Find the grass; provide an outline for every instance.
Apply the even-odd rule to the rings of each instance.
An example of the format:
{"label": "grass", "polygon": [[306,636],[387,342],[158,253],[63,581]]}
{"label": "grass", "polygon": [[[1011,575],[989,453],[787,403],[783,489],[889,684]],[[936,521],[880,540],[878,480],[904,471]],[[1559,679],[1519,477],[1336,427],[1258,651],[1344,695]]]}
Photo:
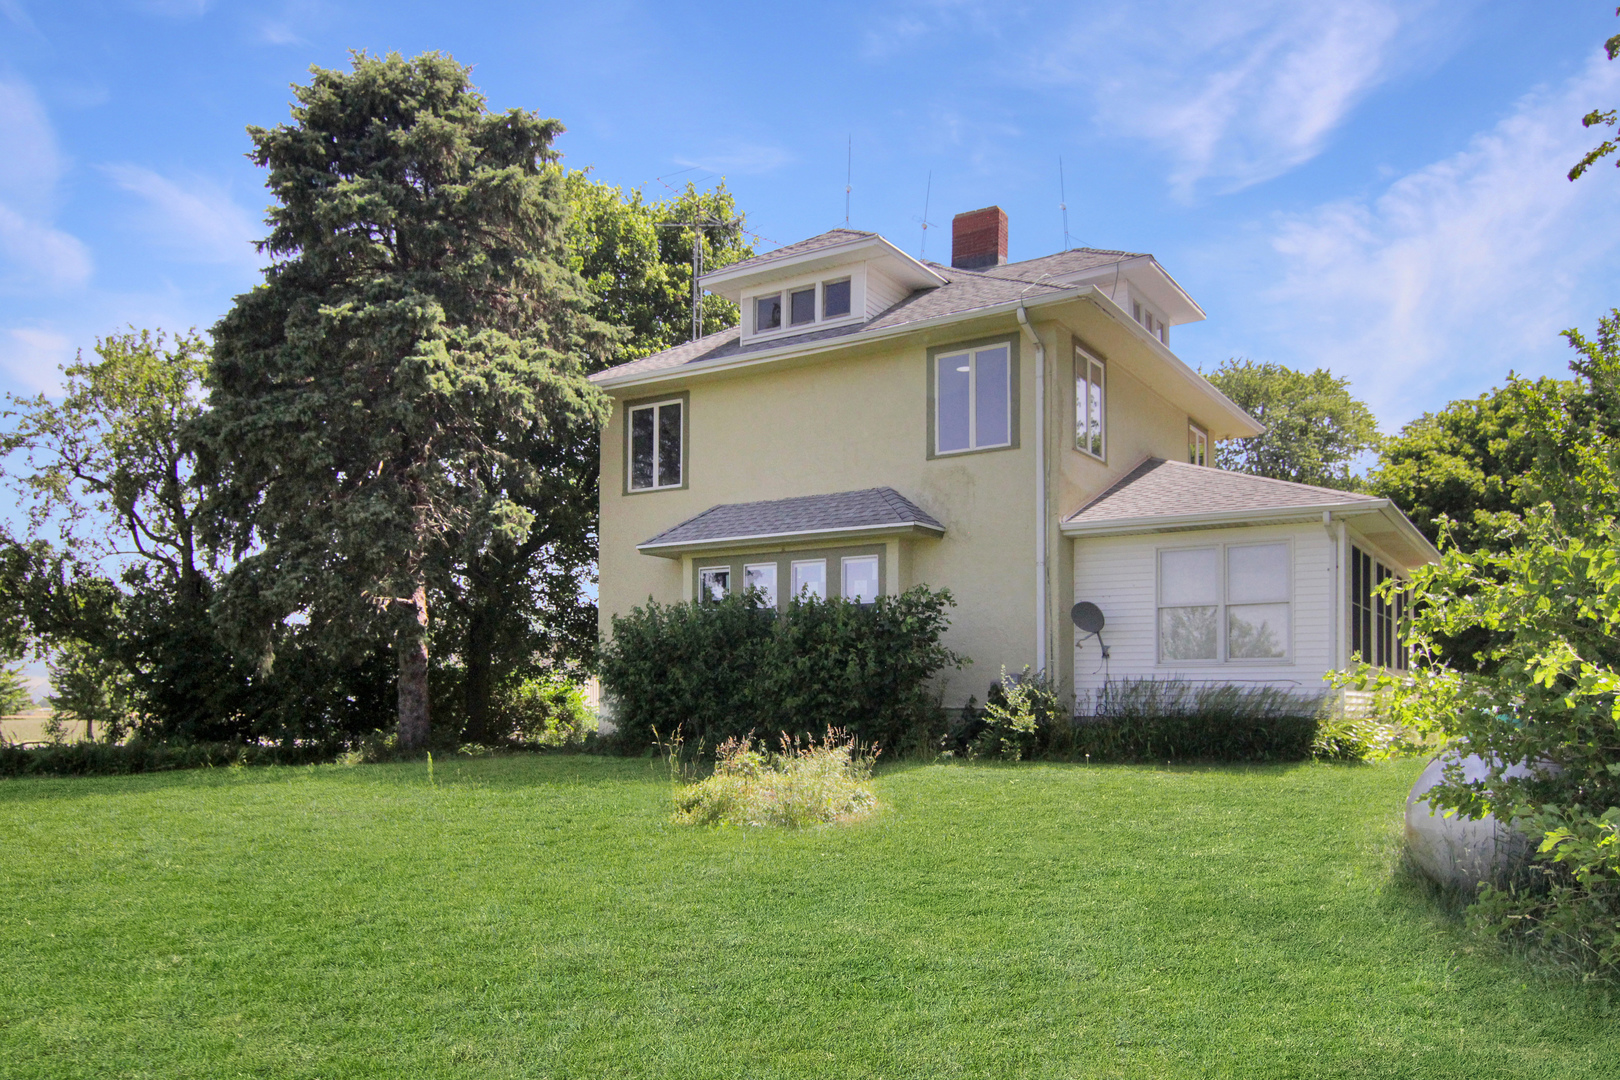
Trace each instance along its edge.
{"label": "grass", "polygon": [[882,810],[856,825],[791,831],[674,826],[664,764],[573,756],[441,761],[380,766],[229,769],[98,779],[0,780],[0,1074],[18,1077],[1482,1077],[1613,1077],[1620,1051],[1620,1006],[1612,991],[1534,969],[1470,938],[1395,867],[1402,797],[1421,764],[1212,767],[938,765],[888,768],[876,779]]}

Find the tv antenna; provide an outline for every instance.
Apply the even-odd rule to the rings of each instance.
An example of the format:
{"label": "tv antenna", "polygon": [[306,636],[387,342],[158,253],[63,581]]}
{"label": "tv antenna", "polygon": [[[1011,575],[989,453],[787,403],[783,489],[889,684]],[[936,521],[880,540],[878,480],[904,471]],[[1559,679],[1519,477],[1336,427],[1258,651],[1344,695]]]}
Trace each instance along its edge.
{"label": "tv antenna", "polygon": [[1070,250],[1071,243],[1067,216],[1066,195],[1062,157],[1060,155],[1059,160],[1060,182],[1060,208],[1062,215],[1064,242],[1064,251]]}
{"label": "tv antenna", "polygon": [[919,256],[926,256],[926,244],[927,230],[935,225],[929,221],[929,208],[931,200],[931,170],[928,175],[927,186],[925,190],[925,204],[923,216],[914,220],[920,222],[922,233],[922,238]]}
{"label": "tv antenna", "polygon": [[657,228],[692,229],[692,283],[691,306],[691,340],[695,341],[703,335],[702,291],[699,282],[703,269],[703,231],[708,230],[737,228],[741,222],[730,222],[711,219],[696,219],[688,222],[674,222],[658,223]]}

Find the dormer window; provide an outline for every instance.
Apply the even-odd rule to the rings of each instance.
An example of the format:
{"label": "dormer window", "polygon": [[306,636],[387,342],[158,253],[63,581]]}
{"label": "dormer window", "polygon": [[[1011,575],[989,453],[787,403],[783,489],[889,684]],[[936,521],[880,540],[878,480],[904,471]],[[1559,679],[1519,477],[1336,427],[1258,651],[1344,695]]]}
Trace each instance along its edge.
{"label": "dormer window", "polygon": [[862,297],[858,280],[862,275],[845,270],[842,276],[830,279],[787,280],[768,292],[743,299],[744,310],[752,316],[751,325],[745,328],[747,336],[806,330],[830,321],[850,319]]}
{"label": "dormer window", "polygon": [[814,322],[816,317],[816,290],[814,286],[790,292],[790,316],[791,324],[796,326],[808,324]]}
{"label": "dormer window", "polygon": [[762,332],[782,327],[782,295],[778,293],[757,298],[755,304],[755,332]]}
{"label": "dormer window", "polygon": [[1168,327],[1163,320],[1139,301],[1133,301],[1132,305],[1134,318],[1164,344],[1168,344]]}
{"label": "dormer window", "polygon": [[847,278],[840,280],[823,283],[823,318],[827,319],[849,315],[851,308],[851,280]]}

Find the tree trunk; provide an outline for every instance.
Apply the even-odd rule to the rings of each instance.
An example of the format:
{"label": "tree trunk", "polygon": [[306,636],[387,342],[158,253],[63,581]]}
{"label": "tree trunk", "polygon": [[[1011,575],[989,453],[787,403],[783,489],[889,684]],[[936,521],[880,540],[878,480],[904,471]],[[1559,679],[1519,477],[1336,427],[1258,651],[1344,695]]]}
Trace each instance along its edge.
{"label": "tree trunk", "polygon": [[467,721],[463,737],[468,742],[487,745],[505,733],[493,732],[492,700],[493,682],[492,661],[494,622],[487,603],[482,595],[474,595],[467,609],[467,630],[462,659],[465,666],[464,696]]}
{"label": "tree trunk", "polygon": [[396,645],[399,666],[398,685],[398,744],[401,749],[414,750],[424,747],[429,735],[428,648],[427,642],[428,612],[425,585],[418,583],[409,601],[399,602],[405,609],[402,624],[397,632]]}

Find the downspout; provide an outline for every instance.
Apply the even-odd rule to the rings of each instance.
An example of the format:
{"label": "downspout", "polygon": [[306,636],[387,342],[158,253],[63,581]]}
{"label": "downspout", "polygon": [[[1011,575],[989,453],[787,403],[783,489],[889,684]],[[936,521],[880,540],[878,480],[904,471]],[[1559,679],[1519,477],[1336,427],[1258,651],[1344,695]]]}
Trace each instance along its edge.
{"label": "downspout", "polygon": [[1024,336],[1035,350],[1035,446],[1036,502],[1035,554],[1036,566],[1036,653],[1035,672],[1045,674],[1048,665],[1047,648],[1047,510],[1045,375],[1046,360],[1043,344],[1030,325],[1024,304],[1021,299],[1015,313]]}

